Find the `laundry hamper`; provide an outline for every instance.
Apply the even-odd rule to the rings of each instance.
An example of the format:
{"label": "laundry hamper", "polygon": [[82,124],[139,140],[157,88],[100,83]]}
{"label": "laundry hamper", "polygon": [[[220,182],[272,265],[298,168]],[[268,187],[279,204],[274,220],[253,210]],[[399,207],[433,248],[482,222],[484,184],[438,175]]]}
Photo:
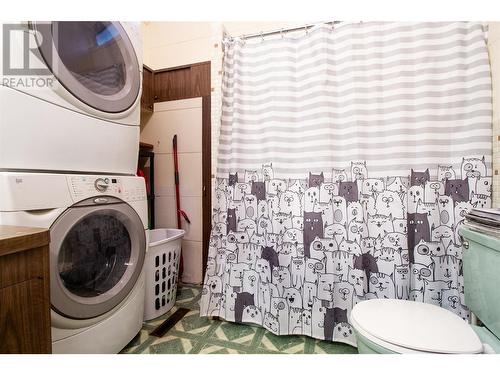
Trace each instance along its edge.
{"label": "laundry hamper", "polygon": [[145,320],[153,319],[165,313],[171,309],[175,303],[177,287],[181,246],[181,241],[186,231],[179,229],[155,229],[149,231],[150,236],[149,249],[147,253],[145,266],[146,270],[146,291],[144,315]]}

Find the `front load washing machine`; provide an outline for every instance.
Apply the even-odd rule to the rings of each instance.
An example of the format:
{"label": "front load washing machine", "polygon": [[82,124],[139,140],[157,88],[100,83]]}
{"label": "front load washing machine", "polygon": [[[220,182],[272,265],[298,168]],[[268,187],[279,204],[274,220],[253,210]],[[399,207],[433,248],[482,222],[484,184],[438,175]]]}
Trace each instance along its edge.
{"label": "front load washing machine", "polygon": [[113,174],[135,174],[136,170],[139,139],[140,105],[142,78],[142,43],[139,23],[111,22],[67,22],[2,23],[0,30],[0,49],[3,55],[0,61],[0,170],[54,171],[108,173]]}
{"label": "front load washing machine", "polygon": [[118,353],[139,332],[142,325],[144,305],[144,279],[143,266],[147,243],[147,208],[144,178],[131,176],[65,175],[42,173],[27,173],[1,172],[0,177],[0,225],[17,225],[50,228],[50,278],[52,341],[52,353]]}

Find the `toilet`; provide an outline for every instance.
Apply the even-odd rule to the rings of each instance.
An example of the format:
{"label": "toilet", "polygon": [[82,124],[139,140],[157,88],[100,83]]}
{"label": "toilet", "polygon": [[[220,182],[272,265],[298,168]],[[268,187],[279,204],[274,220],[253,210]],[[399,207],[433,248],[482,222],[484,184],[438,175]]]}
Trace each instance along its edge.
{"label": "toilet", "polygon": [[469,324],[456,314],[438,306],[420,302],[394,299],[373,299],[358,303],[352,310],[350,318],[356,335],[358,350],[361,354],[375,353],[384,354],[410,353],[423,354],[465,354],[500,353],[500,272],[500,240],[462,227],[460,231],[464,241],[463,270],[465,303],[484,326],[473,325]]}

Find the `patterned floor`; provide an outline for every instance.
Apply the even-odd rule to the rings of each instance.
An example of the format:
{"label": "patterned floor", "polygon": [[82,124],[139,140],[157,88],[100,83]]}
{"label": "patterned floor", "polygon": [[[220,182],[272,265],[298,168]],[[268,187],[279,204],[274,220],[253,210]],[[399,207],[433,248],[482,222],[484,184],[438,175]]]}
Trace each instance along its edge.
{"label": "patterned floor", "polygon": [[[260,327],[232,323],[219,320],[213,320],[199,316],[199,308],[200,288],[186,285],[180,287],[176,303],[173,309],[159,318],[145,322],[139,334],[120,353],[155,354],[193,354],[197,353],[216,354],[230,354],[235,353],[258,354],[300,353],[305,354],[319,353],[324,354],[348,354],[357,353],[356,349],[346,344],[326,342],[303,336],[277,336]],[[174,312],[179,307],[185,307],[192,310],[161,338],[150,336],[150,332]]]}

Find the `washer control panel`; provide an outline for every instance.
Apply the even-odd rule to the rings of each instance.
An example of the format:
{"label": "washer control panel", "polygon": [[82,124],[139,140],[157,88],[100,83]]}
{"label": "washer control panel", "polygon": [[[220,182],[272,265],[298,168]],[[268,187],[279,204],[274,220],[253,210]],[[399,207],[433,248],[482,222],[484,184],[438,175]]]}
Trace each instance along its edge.
{"label": "washer control panel", "polygon": [[67,182],[70,193],[74,202],[80,201],[84,199],[98,195],[105,195],[114,196],[125,201],[134,201],[146,199],[146,191],[143,177],[133,177],[97,176],[89,175],[87,176],[79,175],[77,176],[67,176]]}

